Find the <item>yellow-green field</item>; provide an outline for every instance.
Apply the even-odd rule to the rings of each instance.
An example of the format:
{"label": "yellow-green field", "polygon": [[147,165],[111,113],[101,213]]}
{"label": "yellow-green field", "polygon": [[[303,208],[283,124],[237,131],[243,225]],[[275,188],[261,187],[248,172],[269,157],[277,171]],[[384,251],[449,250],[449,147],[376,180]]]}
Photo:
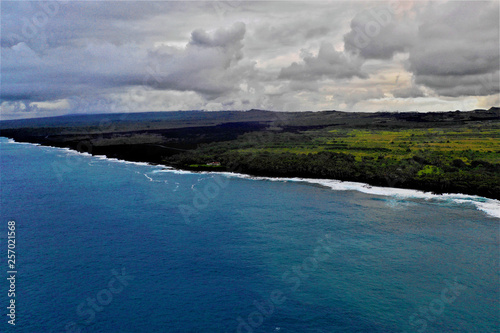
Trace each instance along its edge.
{"label": "yellow-green field", "polygon": [[467,163],[471,157],[487,161],[491,163],[500,163],[500,129],[494,128],[479,128],[467,128],[460,130],[436,129],[438,128],[426,129],[396,130],[391,131],[383,130],[338,130],[307,132],[312,140],[305,142],[288,142],[280,140],[279,136],[259,147],[241,149],[237,151],[244,153],[254,153],[258,152],[281,153],[285,152],[299,154],[313,154],[323,151],[348,153],[355,156],[357,160],[367,156],[376,157],[381,155],[399,160],[409,158],[419,151],[436,152],[454,158],[459,158]]}

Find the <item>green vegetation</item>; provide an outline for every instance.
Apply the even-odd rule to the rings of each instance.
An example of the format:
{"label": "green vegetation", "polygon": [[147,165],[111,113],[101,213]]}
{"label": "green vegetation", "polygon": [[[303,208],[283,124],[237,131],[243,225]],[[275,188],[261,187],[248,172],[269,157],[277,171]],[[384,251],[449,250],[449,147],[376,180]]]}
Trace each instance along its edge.
{"label": "green vegetation", "polygon": [[244,134],[236,140],[206,144],[194,150],[168,158],[164,162],[182,167],[188,165],[190,169],[195,169],[196,162],[208,160],[220,160],[224,169],[259,175],[329,178],[367,182],[374,185],[416,188],[438,192],[455,192],[472,193],[470,189],[474,188],[474,193],[497,198],[500,191],[500,123],[460,128],[436,128],[389,130],[363,129],[335,129],[307,130],[294,133],[261,131]]}
{"label": "green vegetation", "polygon": [[418,113],[349,113],[336,111],[281,113],[258,110],[243,112],[174,112],[139,114],[125,114],[77,116],[0,122],[1,135],[20,141],[70,148],[95,154],[135,161],[144,161],[169,165],[182,169],[201,171],[232,171],[264,176],[327,178],[363,182],[373,185],[420,189],[425,191],[475,194],[500,199],[500,108],[464,112]]}

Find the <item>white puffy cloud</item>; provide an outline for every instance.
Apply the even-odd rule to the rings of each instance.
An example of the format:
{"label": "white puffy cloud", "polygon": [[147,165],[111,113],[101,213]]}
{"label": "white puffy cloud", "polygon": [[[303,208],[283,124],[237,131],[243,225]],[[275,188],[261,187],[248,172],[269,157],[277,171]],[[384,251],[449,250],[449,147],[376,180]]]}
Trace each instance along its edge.
{"label": "white puffy cloud", "polygon": [[192,32],[190,41],[185,48],[174,52],[169,48],[165,50],[160,48],[150,53],[151,66],[152,72],[147,84],[157,89],[185,91],[194,91],[204,95],[210,99],[220,96],[235,90],[239,89],[239,84],[252,77],[254,63],[250,61],[242,61],[243,57],[242,49],[243,45],[242,41],[245,35],[245,23],[236,23],[228,28],[222,28],[210,33],[202,29],[198,29]]}
{"label": "white puffy cloud", "polygon": [[323,43],[320,47],[317,56],[307,53],[303,54],[301,63],[294,62],[288,67],[283,68],[279,75],[279,79],[296,80],[303,80],[342,79],[356,77],[366,78],[367,74],[362,72],[361,67],[363,61],[357,57],[344,52],[338,52],[331,43]]}

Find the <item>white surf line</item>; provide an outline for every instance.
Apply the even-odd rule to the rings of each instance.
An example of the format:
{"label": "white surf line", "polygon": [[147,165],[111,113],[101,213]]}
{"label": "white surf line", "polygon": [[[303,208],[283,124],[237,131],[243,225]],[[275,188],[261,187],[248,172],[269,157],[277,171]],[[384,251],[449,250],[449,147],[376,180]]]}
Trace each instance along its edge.
{"label": "white surf line", "polygon": [[436,194],[429,192],[424,192],[419,190],[374,186],[364,183],[353,182],[330,179],[298,178],[263,177],[231,172],[204,171],[200,172],[176,169],[169,166],[144,162],[134,162],[110,158],[103,155],[93,155],[86,153],[82,153],[66,148],[62,148],[29,143],[17,142],[9,138],[7,143],[24,144],[56,149],[89,157],[95,157],[102,160],[145,166],[162,168],[154,171],[178,174],[218,174],[223,176],[254,180],[288,182],[300,182],[321,185],[336,191],[356,191],[368,194],[407,199],[418,199],[447,201],[451,201],[461,204],[471,203],[479,210],[485,213],[489,216],[500,218],[500,201],[495,199],[457,193]]}

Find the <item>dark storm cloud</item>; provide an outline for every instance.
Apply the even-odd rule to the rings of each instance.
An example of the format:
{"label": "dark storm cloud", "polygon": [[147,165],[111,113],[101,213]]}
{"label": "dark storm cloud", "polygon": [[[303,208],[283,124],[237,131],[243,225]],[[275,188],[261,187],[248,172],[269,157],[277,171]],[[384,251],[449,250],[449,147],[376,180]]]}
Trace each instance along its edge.
{"label": "dark storm cloud", "polygon": [[21,42],[25,42],[35,49],[39,48],[40,40],[46,42],[45,48],[59,46],[77,42],[83,39],[90,40],[104,40],[118,44],[125,43],[144,37],[143,32],[133,28],[138,21],[145,20],[154,16],[160,11],[167,12],[176,2],[127,2],[107,1],[90,1],[86,2],[68,1],[2,1],[2,20],[1,24],[3,33],[0,40],[2,47],[11,47]]}
{"label": "dark storm cloud", "polygon": [[[498,72],[500,64],[499,49],[499,13],[498,2],[470,1],[455,1],[446,3],[434,2],[425,5],[417,4],[411,14],[416,16],[412,20],[406,12],[398,13],[389,6],[378,6],[360,13],[351,21],[351,31],[344,36],[346,50],[367,59],[390,59],[397,53],[409,53],[408,68],[415,76],[415,82],[433,89],[439,95],[455,97],[462,96],[489,95],[498,91]],[[414,96],[408,91],[406,93],[397,92],[399,96]]]}
{"label": "dark storm cloud", "polygon": [[[113,89],[122,86],[146,86],[156,89],[187,91],[195,91],[208,96],[223,94],[234,89],[241,78],[245,78],[253,66],[251,63],[237,64],[242,58],[242,40],[245,34],[245,24],[236,22],[232,27],[219,29],[212,33],[199,29],[192,32],[191,39],[185,49],[174,49],[167,47],[161,47],[148,53],[133,46],[117,46],[109,43],[89,44],[82,48],[61,47],[50,49],[41,57],[23,43],[18,44],[11,48],[5,49],[2,56],[6,64],[3,68],[4,78],[9,84],[2,89],[2,99],[12,100],[18,97],[26,97],[26,91],[31,92],[30,100],[43,99],[50,100],[64,98],[73,89],[75,94],[78,90],[89,92],[94,90]],[[25,59],[23,63],[15,62],[18,58]]]}
{"label": "dark storm cloud", "polygon": [[378,6],[369,10],[365,10],[355,16],[350,23],[351,31],[344,36],[345,48],[346,50],[359,55],[367,59],[390,59],[398,52],[407,52],[409,47],[413,45],[417,28],[414,22],[403,16],[398,17],[394,8],[387,5],[385,6]]}
{"label": "dark storm cloud", "polygon": [[417,82],[431,88],[439,94],[453,97],[465,95],[487,95],[499,92],[498,73],[500,67],[499,34],[499,2],[451,2],[443,4],[433,4],[422,13],[416,44],[410,51],[409,66],[410,71],[414,73]]}
{"label": "dark storm cloud", "polygon": [[[2,81],[0,101],[3,115],[16,110],[40,110],[53,102],[57,108],[69,104],[69,111],[81,112],[80,108],[94,108],[98,99],[103,106],[139,110],[174,108],[205,108],[209,109],[236,108],[304,109],[315,110],[336,108],[354,110],[357,104],[380,106],[371,102],[384,99],[386,109],[392,95],[398,100],[398,108],[408,99],[407,109],[415,109],[411,104],[427,98],[443,98],[443,104],[450,103],[450,96],[460,103],[469,96],[487,96],[491,101],[499,91],[499,25],[498,2],[341,2],[337,1],[311,2],[218,1],[214,2],[174,1],[54,1],[39,2],[2,1],[1,67]],[[143,89],[141,104],[135,102],[131,92]]]}

